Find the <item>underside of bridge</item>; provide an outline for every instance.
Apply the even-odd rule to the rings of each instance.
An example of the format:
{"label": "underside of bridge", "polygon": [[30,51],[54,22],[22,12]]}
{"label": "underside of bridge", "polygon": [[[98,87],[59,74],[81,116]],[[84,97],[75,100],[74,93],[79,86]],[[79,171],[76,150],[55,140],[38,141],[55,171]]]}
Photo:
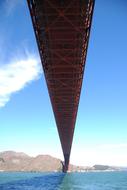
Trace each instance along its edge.
{"label": "underside of bridge", "polygon": [[77,113],[80,95],[86,58],[91,22],[94,4],[94,0],[27,0],[31,16],[39,50],[43,68],[51,101],[61,143],[64,157],[63,171],[66,172],[68,169],[71,149],[74,131]]}

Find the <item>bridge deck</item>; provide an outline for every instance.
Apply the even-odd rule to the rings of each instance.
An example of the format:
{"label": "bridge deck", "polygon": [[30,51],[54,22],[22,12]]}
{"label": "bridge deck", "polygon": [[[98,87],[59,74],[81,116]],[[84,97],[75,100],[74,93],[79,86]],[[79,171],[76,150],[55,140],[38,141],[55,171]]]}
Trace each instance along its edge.
{"label": "bridge deck", "polygon": [[77,113],[80,95],[85,64],[90,28],[93,9],[94,4],[94,0],[28,0],[28,3],[32,19],[37,41],[41,58],[46,80],[51,101],[59,134],[63,152],[65,160],[65,165],[64,172],[68,169],[70,154],[72,143]]}

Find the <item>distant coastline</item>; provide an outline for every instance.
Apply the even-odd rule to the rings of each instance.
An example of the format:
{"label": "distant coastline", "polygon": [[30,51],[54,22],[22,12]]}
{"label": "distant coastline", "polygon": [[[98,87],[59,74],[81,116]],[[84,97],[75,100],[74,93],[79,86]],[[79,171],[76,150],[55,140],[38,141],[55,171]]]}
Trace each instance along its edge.
{"label": "distant coastline", "polygon": [[[31,157],[24,153],[11,151],[7,151],[3,152],[0,152],[0,172],[17,172],[15,171],[22,172],[60,172],[62,171],[62,167],[61,160],[57,158],[53,157],[49,155],[39,155],[35,157]],[[105,165],[95,165],[91,167],[87,166],[77,166],[70,164],[69,171],[72,172],[102,172],[121,171],[127,171],[127,167],[117,167]]]}

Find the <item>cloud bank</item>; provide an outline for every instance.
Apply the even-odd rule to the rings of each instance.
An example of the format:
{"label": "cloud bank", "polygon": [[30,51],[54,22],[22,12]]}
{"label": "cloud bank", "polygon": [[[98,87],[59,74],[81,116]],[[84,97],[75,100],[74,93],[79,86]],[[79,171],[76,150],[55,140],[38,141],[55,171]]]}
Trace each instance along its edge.
{"label": "cloud bank", "polygon": [[18,91],[19,91],[25,87],[25,86],[33,81],[38,79],[40,75],[41,71],[41,65],[38,60],[38,59],[31,57],[33,58],[29,58],[16,61],[11,62],[11,63],[0,66],[0,108],[6,105],[6,104],[10,99],[12,94],[13,94]]}

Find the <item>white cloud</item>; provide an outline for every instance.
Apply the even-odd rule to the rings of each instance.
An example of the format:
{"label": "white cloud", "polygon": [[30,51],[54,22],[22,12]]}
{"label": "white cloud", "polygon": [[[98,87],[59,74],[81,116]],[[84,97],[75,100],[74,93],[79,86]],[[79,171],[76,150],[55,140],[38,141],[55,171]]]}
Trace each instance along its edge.
{"label": "white cloud", "polygon": [[34,80],[38,79],[38,78],[40,75],[41,71],[41,67],[39,63],[38,59],[31,57],[33,58],[22,59],[24,60],[13,61],[12,63],[3,65],[0,68],[0,107],[3,107],[9,101],[12,94],[22,89],[28,84]]}

